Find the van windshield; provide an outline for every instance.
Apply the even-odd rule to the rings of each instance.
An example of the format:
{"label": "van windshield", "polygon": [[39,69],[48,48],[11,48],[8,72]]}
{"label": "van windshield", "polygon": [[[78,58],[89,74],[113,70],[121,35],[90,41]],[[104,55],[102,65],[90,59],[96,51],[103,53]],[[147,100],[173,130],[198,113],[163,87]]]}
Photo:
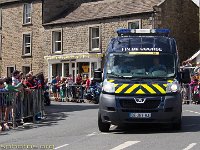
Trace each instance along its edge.
{"label": "van windshield", "polygon": [[173,55],[171,54],[162,53],[158,55],[135,55],[127,53],[110,53],[108,58],[106,70],[107,76],[108,78],[112,78],[112,77],[116,78],[131,77],[156,78],[166,78],[173,77],[175,74],[175,60]]}

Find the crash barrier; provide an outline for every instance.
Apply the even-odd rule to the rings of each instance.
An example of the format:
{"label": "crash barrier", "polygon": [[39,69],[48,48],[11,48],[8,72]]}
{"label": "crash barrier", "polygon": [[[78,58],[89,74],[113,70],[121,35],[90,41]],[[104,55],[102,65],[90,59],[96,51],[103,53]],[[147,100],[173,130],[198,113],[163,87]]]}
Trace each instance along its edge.
{"label": "crash barrier", "polygon": [[196,84],[191,85],[187,84],[183,84],[182,87],[182,93],[183,103],[186,104],[199,104],[200,102],[200,89],[198,84],[194,85]]}
{"label": "crash barrier", "polygon": [[[64,84],[57,87],[51,85],[50,90],[51,88],[50,92],[58,92],[56,93],[59,94],[60,100],[60,101],[64,101],[81,102],[85,102],[86,99],[92,102],[92,101],[96,101],[97,98],[100,94],[101,90],[100,86],[96,85],[94,86],[90,86],[87,90],[85,86],[86,85],[76,85],[78,84],[64,85]],[[55,96],[53,95],[50,93],[51,96]],[[54,91],[53,89],[54,87]],[[55,90],[56,88],[56,91]]]}
{"label": "crash barrier", "polygon": [[73,84],[75,85],[68,85],[64,87],[62,87],[60,91],[61,95],[61,99],[66,98],[67,101],[84,102],[84,98],[86,97],[84,97],[86,92],[85,87],[82,85],[77,85]]}
{"label": "crash barrier", "polygon": [[11,124],[12,127],[15,128],[21,123],[26,122],[30,122],[36,123],[36,121],[39,121],[44,115],[44,103],[43,90],[41,89],[33,89],[35,90],[31,90],[19,92],[0,92],[0,123],[1,125],[5,123]]}
{"label": "crash barrier", "polygon": [[181,95],[182,93],[183,104],[191,104],[192,102],[192,87],[188,84],[182,84],[182,88]]}

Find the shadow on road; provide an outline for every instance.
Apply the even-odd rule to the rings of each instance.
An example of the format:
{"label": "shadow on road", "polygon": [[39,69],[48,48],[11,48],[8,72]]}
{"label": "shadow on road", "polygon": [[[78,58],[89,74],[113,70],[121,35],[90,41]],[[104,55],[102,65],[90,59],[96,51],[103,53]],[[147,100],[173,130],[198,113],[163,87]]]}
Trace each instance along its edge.
{"label": "shadow on road", "polygon": [[[49,106],[45,106],[45,114],[44,118],[43,118],[39,121],[38,121],[34,124],[32,123],[33,119],[34,118],[26,119],[26,123],[23,123],[25,124],[19,126],[15,129],[12,130],[15,131],[20,131],[29,130],[34,128],[38,128],[40,127],[58,125],[59,123],[57,122],[64,120],[68,117],[69,117],[70,113],[71,112],[87,110],[92,109],[97,109],[98,107],[99,106],[95,104],[79,103],[72,103],[68,102],[62,103],[54,103],[53,101],[53,104]],[[9,131],[8,132],[4,132],[0,133],[0,135],[4,135],[11,134],[13,133]]]}
{"label": "shadow on road", "polygon": [[122,126],[116,128],[110,131],[111,133],[116,134],[149,134],[166,133],[174,133],[191,132],[200,132],[200,116],[183,116],[182,121],[182,129],[180,130],[173,130],[171,125],[157,124],[138,124]]}

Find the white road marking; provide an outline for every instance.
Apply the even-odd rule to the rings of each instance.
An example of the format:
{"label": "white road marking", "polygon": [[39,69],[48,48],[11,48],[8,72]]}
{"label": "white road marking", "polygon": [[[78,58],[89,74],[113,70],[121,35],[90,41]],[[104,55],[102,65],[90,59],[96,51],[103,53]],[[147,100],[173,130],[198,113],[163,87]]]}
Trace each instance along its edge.
{"label": "white road marking", "polygon": [[66,144],[59,146],[53,149],[57,150],[55,149],[60,149],[61,148],[69,145],[70,144]]}
{"label": "white road marking", "polygon": [[192,143],[189,145],[184,149],[182,150],[189,150],[197,144],[198,143]]}
{"label": "white road marking", "polygon": [[200,115],[200,112],[197,112],[189,110],[185,110],[185,111],[193,113],[198,114]]}
{"label": "white road marking", "polygon": [[121,150],[132,145],[139,143],[141,141],[128,141],[112,149],[109,150]]}
{"label": "white road marking", "polygon": [[97,134],[98,133],[94,132],[93,133],[86,135],[89,136],[93,136]]}

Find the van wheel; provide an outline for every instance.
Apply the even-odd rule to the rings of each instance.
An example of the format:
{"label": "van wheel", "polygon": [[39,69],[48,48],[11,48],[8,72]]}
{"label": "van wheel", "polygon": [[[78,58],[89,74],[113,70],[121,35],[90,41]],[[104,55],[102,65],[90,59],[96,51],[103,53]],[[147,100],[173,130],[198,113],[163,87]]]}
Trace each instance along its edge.
{"label": "van wheel", "polygon": [[98,127],[101,132],[109,132],[110,127],[110,123],[108,123],[102,122],[101,115],[99,112],[98,117]]}
{"label": "van wheel", "polygon": [[178,121],[172,124],[173,129],[176,130],[181,130],[182,126],[182,124],[181,120]]}

